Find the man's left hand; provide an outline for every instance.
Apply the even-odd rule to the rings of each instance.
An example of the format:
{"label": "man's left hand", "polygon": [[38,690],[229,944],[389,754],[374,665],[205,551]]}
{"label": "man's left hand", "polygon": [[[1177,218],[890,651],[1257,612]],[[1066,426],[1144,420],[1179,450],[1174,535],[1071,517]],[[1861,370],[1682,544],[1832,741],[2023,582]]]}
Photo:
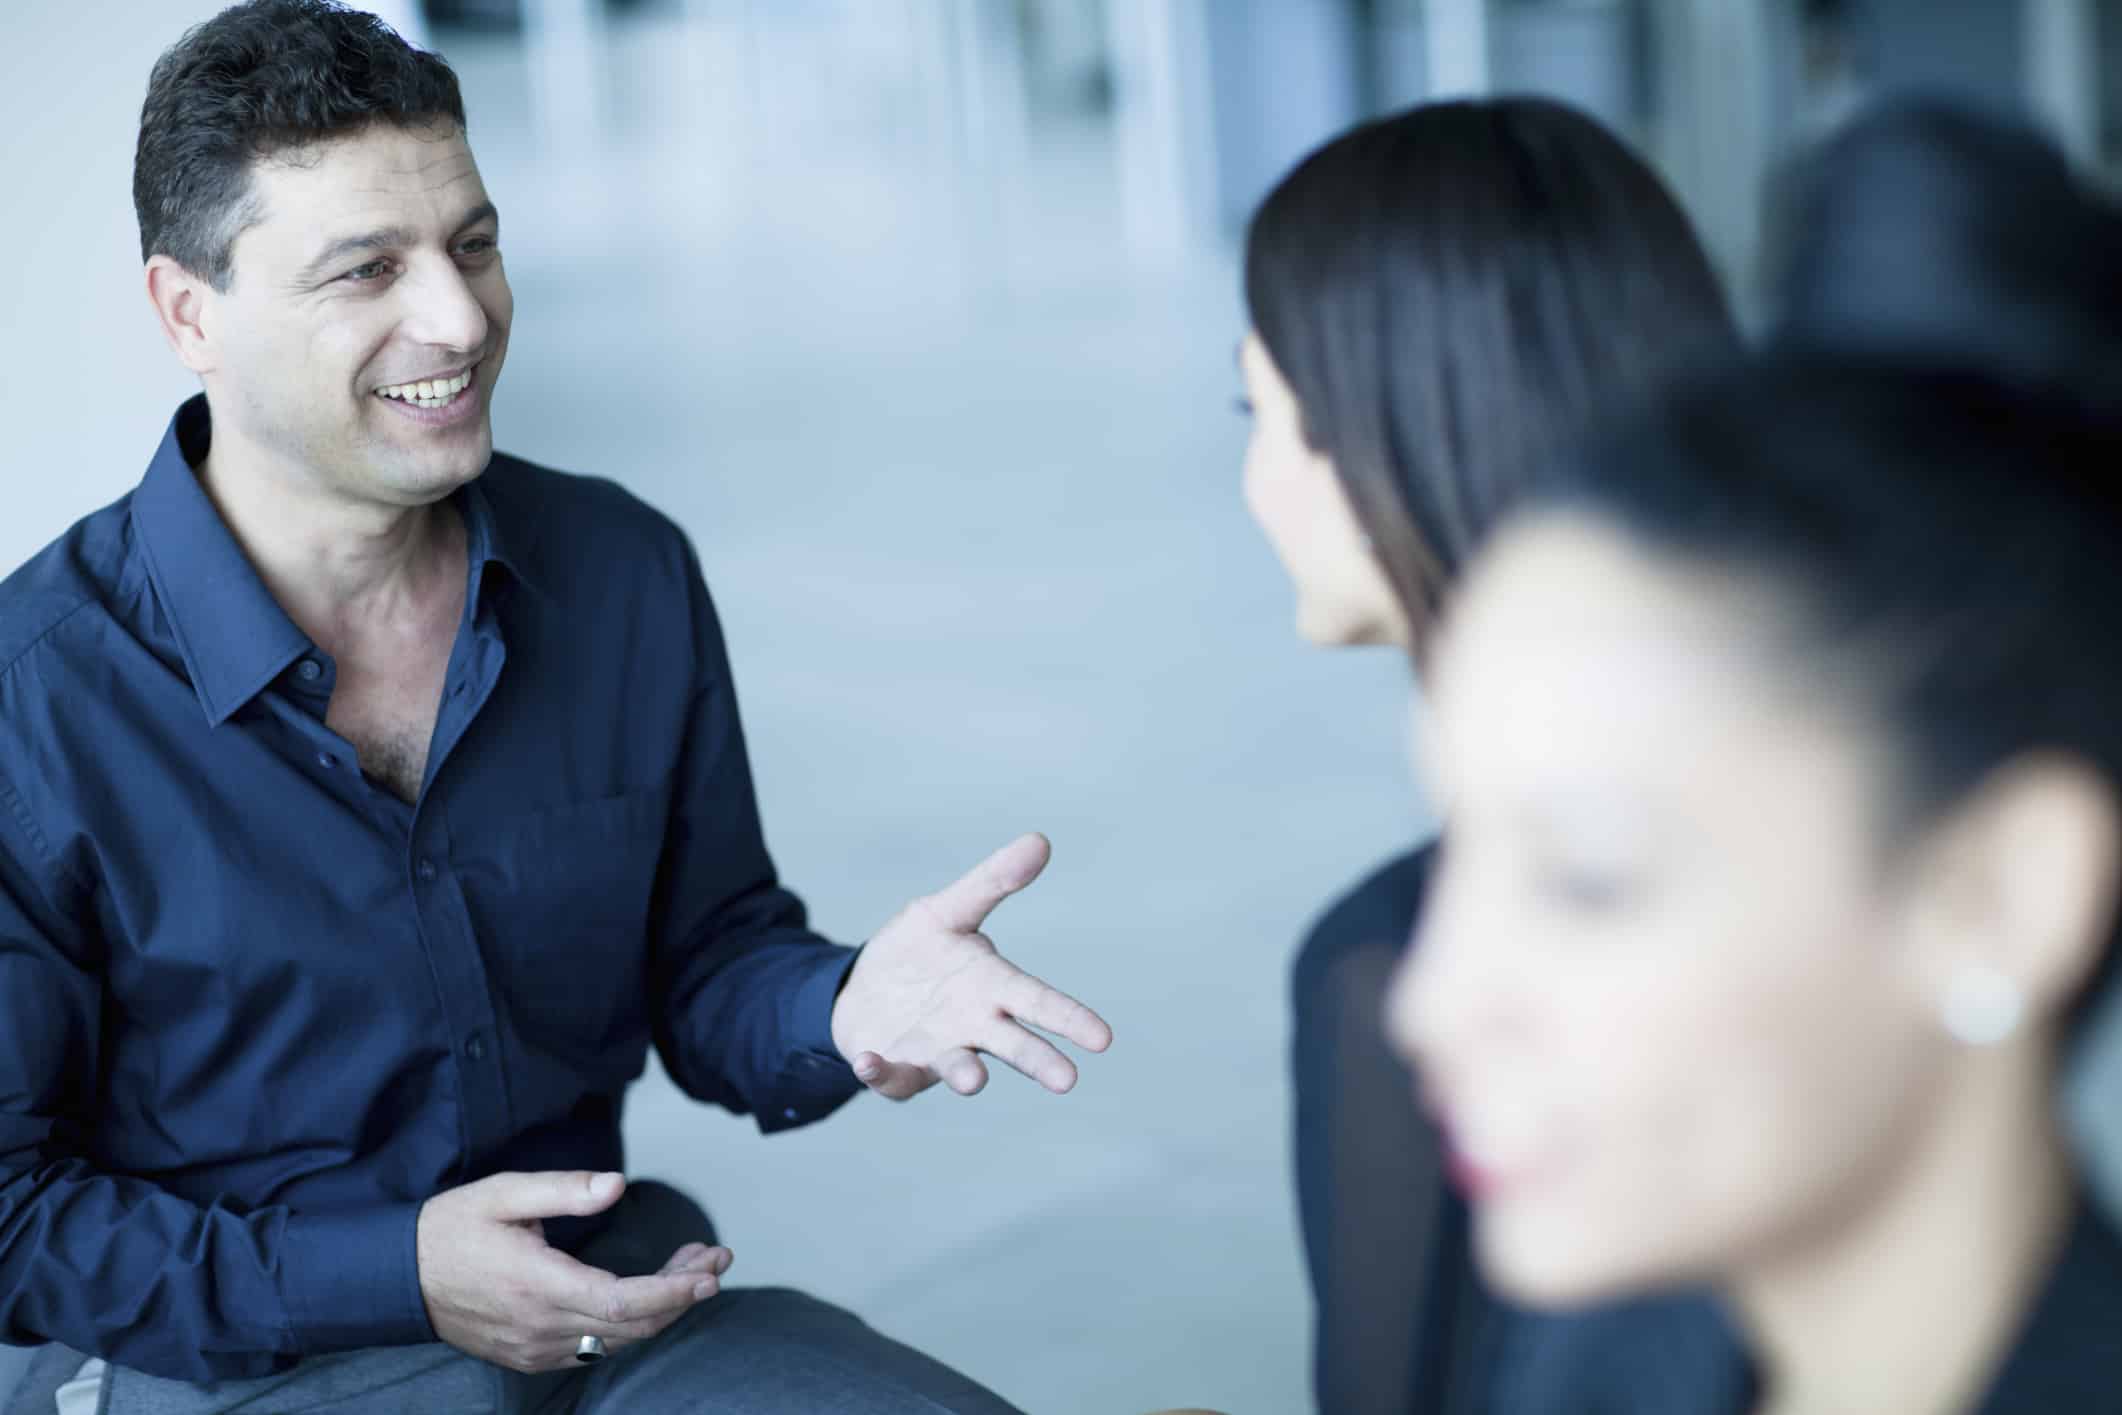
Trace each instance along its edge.
{"label": "man's left hand", "polygon": [[834,1008],[831,1025],[835,1044],[866,1086],[894,1100],[906,1100],[941,1081],[964,1096],[983,1089],[989,1076],[980,1054],[995,1056],[1058,1095],[1071,1090],[1078,1079],[1077,1067],[1033,1027],[1101,1053],[1112,1043],[1111,1027],[1090,1008],[1009,963],[980,930],[990,913],[1005,899],[1026,887],[1043,871],[1052,853],[1048,840],[1034,833],[1017,839],[946,889],[912,902],[871,939],[855,965]]}

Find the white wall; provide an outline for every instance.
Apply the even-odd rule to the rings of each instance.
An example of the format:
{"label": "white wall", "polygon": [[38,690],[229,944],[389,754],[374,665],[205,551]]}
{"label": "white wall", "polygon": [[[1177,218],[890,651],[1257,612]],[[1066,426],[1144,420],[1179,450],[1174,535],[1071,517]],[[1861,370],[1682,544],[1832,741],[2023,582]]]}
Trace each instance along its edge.
{"label": "white wall", "polygon": [[0,572],[12,569],[79,516],[123,494],[139,477],[175,404],[197,388],[163,343],[143,291],[130,188],[132,155],[147,75],[156,55],[186,27],[220,8],[210,0],[111,0],[91,6],[64,0],[20,0],[9,27],[14,43],[0,79],[0,132],[4,132],[14,266],[0,287],[7,342],[0,374],[0,424],[10,433],[0,496]]}

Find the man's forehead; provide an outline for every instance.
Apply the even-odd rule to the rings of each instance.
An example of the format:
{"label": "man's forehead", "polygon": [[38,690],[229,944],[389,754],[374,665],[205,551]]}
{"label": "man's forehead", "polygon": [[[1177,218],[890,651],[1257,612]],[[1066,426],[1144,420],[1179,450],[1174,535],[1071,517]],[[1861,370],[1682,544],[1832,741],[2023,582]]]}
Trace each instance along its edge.
{"label": "man's forehead", "polygon": [[261,160],[253,174],[257,193],[265,202],[268,222],[284,214],[305,227],[339,224],[361,218],[399,220],[431,210],[445,220],[486,200],[474,156],[458,130],[408,130],[380,124],[367,130]]}

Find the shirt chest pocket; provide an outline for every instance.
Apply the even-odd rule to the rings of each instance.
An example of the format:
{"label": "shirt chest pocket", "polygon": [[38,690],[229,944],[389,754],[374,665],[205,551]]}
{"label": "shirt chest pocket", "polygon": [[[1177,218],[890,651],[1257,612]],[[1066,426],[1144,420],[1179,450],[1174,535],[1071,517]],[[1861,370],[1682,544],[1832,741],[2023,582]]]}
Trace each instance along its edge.
{"label": "shirt chest pocket", "polygon": [[639,1044],[645,1032],[650,927],[671,796],[667,784],[455,829],[451,854],[496,994],[525,1043],[589,1063]]}

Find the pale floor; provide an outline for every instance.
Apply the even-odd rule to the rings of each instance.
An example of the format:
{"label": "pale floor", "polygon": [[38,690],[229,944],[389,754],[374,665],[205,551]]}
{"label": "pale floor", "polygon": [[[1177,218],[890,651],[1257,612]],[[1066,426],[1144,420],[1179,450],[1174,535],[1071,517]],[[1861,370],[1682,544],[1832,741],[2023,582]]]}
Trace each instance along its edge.
{"label": "pale floor", "polygon": [[[543,69],[507,43],[455,44],[487,183],[502,207],[519,316],[496,420],[504,447],[556,466],[613,476],[677,517],[697,539],[732,645],[771,844],[823,928],[850,941],[1025,828],[1057,842],[1051,875],[994,920],[1006,951],[1103,1010],[1119,1040],[1064,1100],[1008,1074],[972,1102],[937,1093],[904,1108],[862,1099],[823,1125],[767,1140],[745,1122],[689,1104],[653,1074],[636,1090],[627,1124],[635,1171],[678,1179],[711,1206],[746,1280],[808,1287],[988,1382],[1037,1415],[1118,1415],[1187,1402],[1275,1415],[1303,1409],[1307,1311],[1288,1179],[1285,981],[1294,941],[1324,898],[1416,833],[1421,813],[1405,767],[1405,674],[1386,655],[1323,655],[1294,641],[1287,587],[1238,500],[1237,278],[1226,256],[1137,269],[1121,242],[1108,134],[1093,123],[1050,123],[1007,145],[957,127],[887,20],[855,36],[807,33],[797,5],[785,29],[749,37],[750,59],[700,26],[636,25]],[[0,90],[24,265],[2,288],[11,330],[0,408],[14,437],[0,568],[131,484],[185,387],[139,299],[126,182],[139,98],[153,52],[209,5],[138,0],[93,9],[43,0]]]}

